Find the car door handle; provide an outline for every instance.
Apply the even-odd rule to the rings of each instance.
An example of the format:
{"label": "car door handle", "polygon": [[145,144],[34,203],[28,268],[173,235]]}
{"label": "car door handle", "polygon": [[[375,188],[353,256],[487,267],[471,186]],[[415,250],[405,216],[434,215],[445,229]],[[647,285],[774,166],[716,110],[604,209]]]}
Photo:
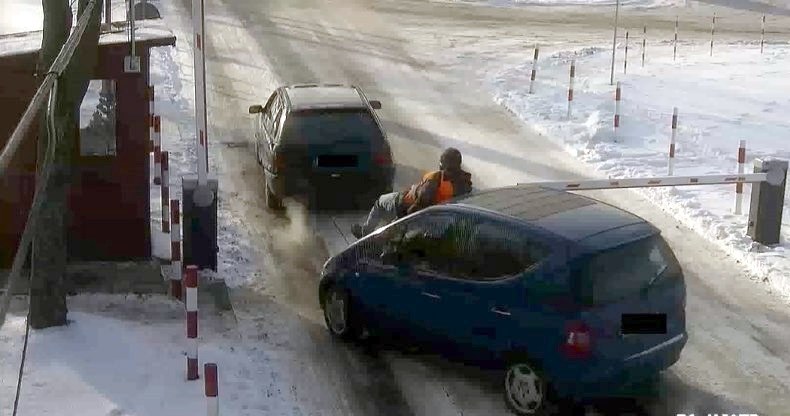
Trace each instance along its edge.
{"label": "car door handle", "polygon": [[423,291],[424,292],[421,292],[422,295],[428,297],[435,299],[441,299],[441,296],[431,293]]}
{"label": "car door handle", "polygon": [[491,312],[501,315],[506,316],[511,316],[511,313],[508,311],[501,309],[497,307],[493,307],[491,310]]}

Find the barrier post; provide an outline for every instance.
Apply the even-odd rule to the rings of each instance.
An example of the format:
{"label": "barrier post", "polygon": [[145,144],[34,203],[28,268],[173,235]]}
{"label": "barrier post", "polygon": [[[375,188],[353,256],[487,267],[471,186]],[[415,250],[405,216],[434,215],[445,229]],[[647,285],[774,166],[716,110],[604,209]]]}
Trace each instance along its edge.
{"label": "barrier post", "polygon": [[747,229],[747,234],[756,242],[766,245],[778,244],[780,239],[785,190],[787,179],[788,161],[776,159],[754,159],[754,173],[766,173],[766,180],[752,184],[751,199]]}
{"label": "barrier post", "polygon": [[764,15],[763,14],[761,21],[761,32],[760,51],[762,55],[764,49],[765,31],[766,16]]}
{"label": "barrier post", "polygon": [[536,44],[534,48],[534,53],[533,62],[530,79],[529,94],[532,94],[534,90],[534,84],[536,77],[536,68],[539,55],[539,46]]}
{"label": "barrier post", "polygon": [[641,65],[643,68],[645,63],[646,45],[646,28],[647,30],[646,24],[643,28],[642,50],[641,53]]}
{"label": "barrier post", "polygon": [[193,265],[188,265],[184,277],[187,332],[187,380],[195,380],[199,378],[198,369],[198,341],[197,337],[198,331],[198,292],[197,288],[198,284],[198,271],[197,267]]}
{"label": "barrier post", "polygon": [[629,37],[629,31],[626,31],[625,37],[625,41],[624,62],[624,72],[622,73],[626,74],[627,72],[628,51]]}
{"label": "barrier post", "polygon": [[714,37],[716,21],[716,14],[714,11],[713,15],[711,27],[711,31],[710,50],[710,56],[712,56],[713,55]]}
{"label": "barrier post", "polygon": [[614,134],[615,140],[618,136],[618,130],[620,126],[620,113],[621,91],[621,83],[619,80],[616,85],[615,104],[614,127]]}
{"label": "barrier post", "polygon": [[172,269],[170,277],[170,295],[177,299],[182,300],[182,269],[181,232],[181,226],[179,200],[174,199],[170,201],[171,219],[171,263]]}
{"label": "barrier post", "polygon": [[[740,140],[737,159],[738,165],[738,174],[742,176],[745,172],[746,144],[745,140]],[[743,191],[743,183],[736,183],[736,198],[735,215],[742,215]]]}
{"label": "barrier post", "polygon": [[679,17],[677,15],[676,17],[673,47],[673,61],[676,61],[677,50],[678,36]]}
{"label": "barrier post", "polygon": [[218,386],[218,372],[216,363],[207,363],[204,365],[205,383],[205,394],[207,402],[207,416],[219,416]]}
{"label": "barrier post", "polygon": [[155,93],[154,86],[150,85],[152,86],[148,86],[147,90],[149,102],[149,115],[148,119],[149,123],[149,145],[152,152],[154,151],[154,138],[155,134],[154,127],[155,105]]}
{"label": "barrier post", "polygon": [[161,185],[161,123],[160,116],[154,114],[153,118],[154,126],[154,134],[153,138],[154,142],[154,185]]}
{"label": "barrier post", "polygon": [[161,167],[162,171],[161,192],[162,222],[162,232],[166,233],[170,233],[169,208],[169,160],[168,151],[161,152]]}
{"label": "barrier post", "polygon": [[567,118],[570,119],[572,112],[572,106],[574,91],[575,67],[575,59],[571,61],[569,79],[568,102],[567,114]]}
{"label": "barrier post", "polygon": [[678,108],[674,106],[671,124],[671,136],[669,152],[668,171],[668,176],[673,176],[675,154],[676,140],[676,136],[678,117]]}

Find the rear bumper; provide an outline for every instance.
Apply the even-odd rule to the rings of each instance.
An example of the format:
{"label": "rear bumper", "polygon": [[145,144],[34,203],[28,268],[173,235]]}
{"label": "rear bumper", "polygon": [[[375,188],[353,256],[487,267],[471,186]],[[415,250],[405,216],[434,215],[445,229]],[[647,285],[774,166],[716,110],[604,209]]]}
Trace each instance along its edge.
{"label": "rear bumper", "polygon": [[369,172],[333,172],[311,173],[306,175],[290,174],[286,173],[268,175],[270,189],[277,195],[281,197],[322,193],[344,194],[348,196],[378,194],[391,192],[393,188],[394,168],[388,168]]}
{"label": "rear bumper", "polygon": [[567,375],[567,377],[556,377],[551,380],[555,390],[560,396],[578,399],[631,396],[639,394],[638,388],[646,381],[653,379],[662,371],[670,367],[679,360],[681,352],[687,341],[687,333],[684,332],[658,345],[617,362],[600,363],[594,364],[586,368],[565,368],[556,373]]}

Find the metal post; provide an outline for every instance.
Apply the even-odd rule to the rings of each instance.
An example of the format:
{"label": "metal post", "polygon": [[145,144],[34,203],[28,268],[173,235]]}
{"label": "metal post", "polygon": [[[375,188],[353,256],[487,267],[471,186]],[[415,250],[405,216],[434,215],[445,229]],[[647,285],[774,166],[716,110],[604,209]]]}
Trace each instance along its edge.
{"label": "metal post", "polygon": [[208,139],[206,125],[206,93],[205,70],[205,44],[203,0],[192,0],[194,37],[195,46],[194,61],[195,79],[196,115],[197,127],[196,131],[197,147],[197,165],[198,187],[205,188],[207,183],[207,171],[208,173],[207,155]]}
{"label": "metal post", "polygon": [[575,59],[571,61],[569,79],[568,102],[567,114],[567,118],[570,119],[572,112],[572,105],[574,90],[575,68]]}
{"label": "metal post", "polygon": [[676,61],[677,49],[678,35],[679,17],[676,17],[675,28],[674,36],[673,49],[673,61]]}
{"label": "metal post", "polygon": [[671,137],[669,153],[668,172],[668,176],[672,176],[674,171],[675,148],[676,146],[676,136],[678,116],[678,108],[674,106],[671,124]]}
{"label": "metal post", "polygon": [[710,55],[711,57],[713,53],[714,39],[715,28],[716,20],[716,14],[714,11],[713,15],[711,29],[710,51]]}
{"label": "metal post", "polygon": [[130,32],[131,54],[132,58],[136,56],[135,41],[135,16],[133,4],[133,0],[129,0],[129,12]]}
{"label": "metal post", "polygon": [[643,29],[642,52],[641,50],[641,65],[643,68],[645,63],[646,43],[646,24]]}
{"label": "metal post", "polygon": [[622,73],[626,74],[627,72],[628,49],[629,37],[629,31],[626,31],[625,43],[624,62],[624,72]]}
{"label": "metal post", "polygon": [[112,4],[112,0],[105,0],[105,26],[109,28],[112,22],[111,9]]}
{"label": "metal post", "polygon": [[[738,152],[737,161],[738,174],[741,175],[745,173],[746,145],[745,140],[740,140]],[[743,184],[739,182],[736,186],[736,198],[735,215],[742,215],[743,189]]]}
{"label": "metal post", "polygon": [[761,34],[760,49],[762,55],[764,48],[765,30],[766,16],[764,15],[762,16],[761,27]]}
{"label": "metal post", "polygon": [[534,52],[533,63],[531,73],[529,90],[529,94],[532,94],[534,89],[534,84],[536,77],[536,68],[539,55],[539,46],[536,44],[534,48]]}
{"label": "metal post", "polygon": [[617,31],[619,16],[619,10],[620,0],[617,0],[616,5],[616,10],[614,23],[613,44],[612,57],[611,68],[610,81],[610,85],[614,85],[614,72],[616,53],[616,49]]}

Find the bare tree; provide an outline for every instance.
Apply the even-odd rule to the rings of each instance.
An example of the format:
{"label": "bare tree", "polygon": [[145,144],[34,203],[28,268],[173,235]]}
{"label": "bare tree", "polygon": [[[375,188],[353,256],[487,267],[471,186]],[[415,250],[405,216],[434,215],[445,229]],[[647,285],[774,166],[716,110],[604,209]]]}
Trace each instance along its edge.
{"label": "bare tree", "polygon": [[[68,194],[72,176],[73,149],[75,145],[79,108],[95,69],[98,57],[99,26],[102,7],[98,3],[92,10],[88,25],[66,69],[58,81],[54,120],[49,120],[45,110],[41,112],[38,144],[39,178],[42,174],[41,167],[48,144],[53,143],[55,147],[51,176],[46,188],[46,202],[43,206],[33,240],[30,325],[34,328],[43,328],[67,324],[67,313],[65,276],[67,260],[67,220],[69,211]],[[44,19],[42,44],[37,72],[43,79],[67,39],[73,19],[71,8],[67,0],[42,0]],[[82,16],[90,0],[79,0],[77,16]],[[54,136],[50,142],[48,125],[50,121],[54,124]]]}

